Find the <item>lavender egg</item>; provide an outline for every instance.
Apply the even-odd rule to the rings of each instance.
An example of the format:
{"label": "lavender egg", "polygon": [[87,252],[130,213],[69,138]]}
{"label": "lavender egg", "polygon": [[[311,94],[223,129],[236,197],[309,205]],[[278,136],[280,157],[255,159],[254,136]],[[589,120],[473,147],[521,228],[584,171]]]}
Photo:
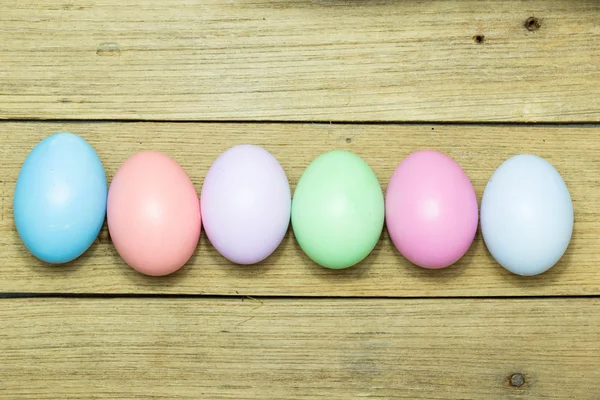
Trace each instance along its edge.
{"label": "lavender egg", "polygon": [[288,180],[285,172],[275,157],[262,147],[251,145],[238,145],[227,150],[219,156],[208,171],[201,191],[201,211],[204,228],[211,243],[222,256],[237,264],[255,264],[265,259],[276,250],[286,234],[289,225],[291,208],[291,194]]}

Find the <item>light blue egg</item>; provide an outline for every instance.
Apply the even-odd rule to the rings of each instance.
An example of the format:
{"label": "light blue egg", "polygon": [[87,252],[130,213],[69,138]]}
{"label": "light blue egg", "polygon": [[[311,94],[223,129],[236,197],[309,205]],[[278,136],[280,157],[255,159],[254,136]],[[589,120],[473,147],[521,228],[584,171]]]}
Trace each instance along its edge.
{"label": "light blue egg", "polygon": [[486,245],[491,254],[504,268],[518,275],[528,276],[540,274],[548,270],[560,260],[569,245],[574,226],[574,211],[569,191],[563,179],[553,165],[536,155],[523,154],[512,157],[499,166],[490,179],[484,191],[480,208],[482,234]]}
{"label": "light blue egg", "polygon": [[38,258],[46,262],[55,264],[68,262],[82,255],[91,245],[98,235],[105,219],[107,200],[107,182],[103,165],[93,148],[83,138],[71,133],[57,133],[46,138],[35,146],[24,161],[17,180],[14,195],[14,217],[17,230],[27,249]]}

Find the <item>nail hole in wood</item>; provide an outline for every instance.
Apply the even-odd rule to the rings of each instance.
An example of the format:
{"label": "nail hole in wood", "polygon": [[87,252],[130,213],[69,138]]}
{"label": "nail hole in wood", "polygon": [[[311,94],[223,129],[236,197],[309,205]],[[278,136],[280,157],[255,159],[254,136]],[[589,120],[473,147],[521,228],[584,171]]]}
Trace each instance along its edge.
{"label": "nail hole in wood", "polygon": [[485,36],[483,35],[474,35],[473,38],[474,42],[478,44],[484,43],[485,39]]}
{"label": "nail hole in wood", "polygon": [[535,17],[530,17],[525,20],[524,25],[525,28],[530,31],[534,31],[538,30],[541,26],[539,19]]}
{"label": "nail hole in wood", "polygon": [[522,388],[525,384],[525,377],[520,373],[515,373],[510,376],[509,382],[511,387],[516,388]]}
{"label": "nail hole in wood", "polygon": [[350,144],[352,140],[351,138],[347,138],[345,139],[346,143]]}

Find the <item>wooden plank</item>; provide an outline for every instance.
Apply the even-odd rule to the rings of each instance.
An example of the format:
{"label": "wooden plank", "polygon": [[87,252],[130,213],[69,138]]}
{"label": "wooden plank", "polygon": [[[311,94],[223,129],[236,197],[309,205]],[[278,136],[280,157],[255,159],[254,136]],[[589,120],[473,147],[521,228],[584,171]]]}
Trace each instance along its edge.
{"label": "wooden plank", "polygon": [[503,0],[412,1],[254,0],[192,0],[169,2],[158,0],[95,0],[83,2],[43,0],[0,0],[0,119],[70,119],[386,121],[600,121],[600,4],[595,0]]}
{"label": "wooden plank", "polygon": [[[464,126],[284,124],[60,123],[4,123],[0,125],[2,193],[0,236],[1,292],[154,293],[179,293],[264,295],[401,296],[475,296],[583,295],[600,294],[600,275],[596,272],[600,261],[600,139],[600,128]],[[203,179],[210,165],[222,151],[235,144],[252,143],[264,146],[278,158],[285,169],[293,189],[305,167],[320,153],[334,149],[348,149],[363,157],[374,169],[384,189],[396,165],[410,152],[425,148],[434,148],[445,152],[457,160],[471,178],[479,197],[493,172],[506,158],[519,153],[534,153],[546,158],[556,166],[568,184],[574,203],[576,222],[572,242],[563,260],[548,272],[536,277],[516,277],[497,265],[488,253],[479,233],[472,248],[459,264],[442,271],[426,271],[412,265],[402,258],[385,235],[373,253],[362,264],[343,271],[331,271],[313,264],[302,252],[290,232],[276,253],[260,265],[243,267],[230,264],[210,246],[204,234],[195,256],[189,264],[173,276],[161,278],[145,277],[124,265],[116,253],[105,229],[87,254],[72,264],[54,267],[43,265],[29,254],[19,240],[12,217],[12,196],[19,169],[28,152],[38,140],[53,132],[66,130],[81,134],[96,148],[110,177],[127,157],[139,150],[156,149],[171,155],[187,170],[199,194]]]}
{"label": "wooden plank", "polygon": [[[0,395],[7,399],[138,399],[352,399],[363,398],[396,399],[597,399],[600,395],[600,299],[508,300],[306,300],[194,299],[111,299],[4,299],[0,301],[0,318],[3,322],[0,344]],[[510,386],[514,374],[513,384],[524,382],[521,387]]]}

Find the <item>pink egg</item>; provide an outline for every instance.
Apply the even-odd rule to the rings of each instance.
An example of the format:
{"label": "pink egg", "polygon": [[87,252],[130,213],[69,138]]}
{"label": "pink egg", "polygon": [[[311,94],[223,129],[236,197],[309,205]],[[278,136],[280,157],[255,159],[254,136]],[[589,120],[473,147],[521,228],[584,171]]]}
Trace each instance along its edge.
{"label": "pink egg", "polygon": [[124,162],[117,171],[111,183],[108,194],[107,217],[109,230],[113,244],[124,261],[137,271],[147,275],[158,276],[170,274],[183,266],[190,258],[194,252],[200,236],[201,222],[199,198],[191,181],[186,173],[177,162],[162,153],[154,151],[146,151],[135,154]]}
{"label": "pink egg", "polygon": [[429,150],[423,150],[411,154],[398,165],[391,178],[386,193],[386,221],[387,229],[395,246],[403,256],[413,263],[424,268],[437,269],[446,267],[456,262],[466,253],[474,239],[478,223],[478,207],[475,191],[467,175],[453,159],[440,152]]}

